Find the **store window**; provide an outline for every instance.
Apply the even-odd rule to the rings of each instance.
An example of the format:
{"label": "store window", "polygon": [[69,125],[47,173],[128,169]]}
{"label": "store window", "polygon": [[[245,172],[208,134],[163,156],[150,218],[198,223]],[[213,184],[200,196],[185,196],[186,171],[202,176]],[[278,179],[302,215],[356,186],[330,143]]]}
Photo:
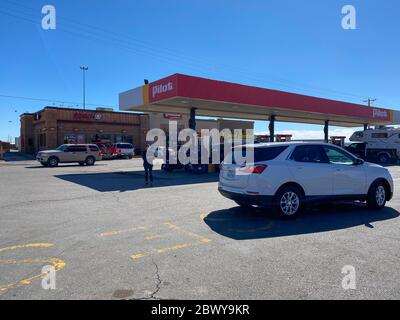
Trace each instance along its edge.
{"label": "store window", "polygon": [[94,143],[110,143],[112,142],[112,138],[110,134],[95,134],[91,136],[91,142]]}
{"label": "store window", "polygon": [[42,133],[38,135],[38,145],[40,149],[41,147],[41,149],[46,147],[47,143],[46,142],[46,133]]}
{"label": "store window", "polygon": [[64,137],[64,143],[67,144],[85,144],[86,142],[85,135],[83,134],[65,134]]}
{"label": "store window", "polygon": [[124,142],[127,143],[131,143],[132,145],[133,141],[133,136],[117,135],[116,134],[114,141],[116,143]]}

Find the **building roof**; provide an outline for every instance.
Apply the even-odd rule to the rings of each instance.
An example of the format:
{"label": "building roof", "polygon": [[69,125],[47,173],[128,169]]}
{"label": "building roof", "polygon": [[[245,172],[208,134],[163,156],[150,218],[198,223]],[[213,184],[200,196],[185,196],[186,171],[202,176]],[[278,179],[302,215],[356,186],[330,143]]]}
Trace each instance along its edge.
{"label": "building roof", "polygon": [[[19,116],[30,115],[32,115],[31,116],[44,111],[47,110],[64,110],[78,112],[85,112],[104,113],[110,113],[127,114],[132,115],[132,112],[115,111],[105,110],[100,110],[86,109],[84,110],[80,108],[70,108],[66,107],[50,106],[46,106],[40,110],[36,112],[30,113],[23,113]],[[140,115],[144,115],[142,114],[137,114]]]}

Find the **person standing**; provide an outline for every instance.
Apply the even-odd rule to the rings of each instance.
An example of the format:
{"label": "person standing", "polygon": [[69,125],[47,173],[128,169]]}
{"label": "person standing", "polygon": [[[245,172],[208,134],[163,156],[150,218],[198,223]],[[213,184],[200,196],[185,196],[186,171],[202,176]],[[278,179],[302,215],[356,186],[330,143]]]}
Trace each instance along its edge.
{"label": "person standing", "polygon": [[151,145],[147,144],[145,149],[142,153],[143,165],[145,173],[145,184],[148,185],[150,179],[150,184],[152,187],[153,183],[153,160],[152,158],[149,162],[147,158],[147,153]]}

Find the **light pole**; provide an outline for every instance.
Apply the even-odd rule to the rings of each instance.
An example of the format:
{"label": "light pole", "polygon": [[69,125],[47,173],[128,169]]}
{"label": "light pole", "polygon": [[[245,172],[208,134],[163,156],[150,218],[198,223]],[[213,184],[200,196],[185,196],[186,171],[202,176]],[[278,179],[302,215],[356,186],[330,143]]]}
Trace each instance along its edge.
{"label": "light pole", "polygon": [[85,81],[86,83],[85,73],[88,69],[89,68],[85,66],[81,66],[80,69],[82,70],[83,74],[83,107],[84,111],[86,108],[86,95],[85,90],[86,92],[86,86]]}

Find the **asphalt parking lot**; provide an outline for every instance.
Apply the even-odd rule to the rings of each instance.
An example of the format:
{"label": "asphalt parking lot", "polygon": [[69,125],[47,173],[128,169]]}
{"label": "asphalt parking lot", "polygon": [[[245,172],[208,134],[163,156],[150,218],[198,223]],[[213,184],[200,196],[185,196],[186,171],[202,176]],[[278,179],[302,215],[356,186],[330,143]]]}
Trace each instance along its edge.
{"label": "asphalt parking lot", "polygon": [[[155,182],[152,188],[145,186],[140,159],[98,162],[94,167],[63,165],[57,168],[43,168],[34,161],[22,161],[0,162],[0,299],[348,299],[400,299],[400,217],[400,195],[395,192],[394,198],[383,211],[369,211],[361,204],[334,204],[306,210],[299,219],[292,221],[277,220],[264,210],[243,211],[217,193],[217,174],[193,175],[182,172],[170,173],[155,171]],[[53,265],[56,269],[56,290],[44,290],[41,285],[40,273],[43,265]],[[355,290],[343,290],[342,285],[342,268],[347,265],[355,266],[357,286]],[[400,167],[390,167],[397,188],[399,184]]]}

